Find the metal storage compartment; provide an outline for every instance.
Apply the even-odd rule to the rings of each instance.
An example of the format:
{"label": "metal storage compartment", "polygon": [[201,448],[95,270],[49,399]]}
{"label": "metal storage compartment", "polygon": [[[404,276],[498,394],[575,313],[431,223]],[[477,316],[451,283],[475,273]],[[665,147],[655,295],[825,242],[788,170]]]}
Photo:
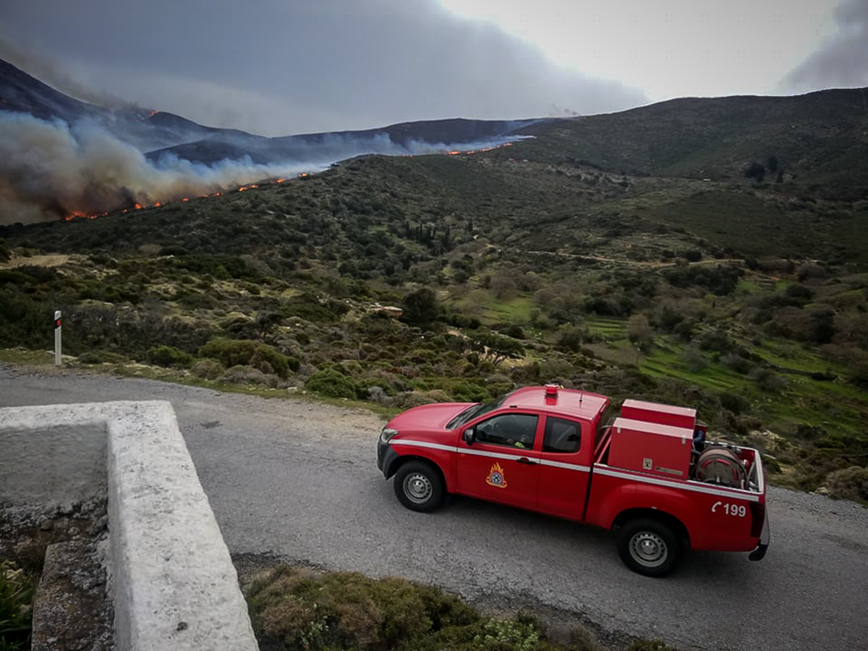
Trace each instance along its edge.
{"label": "metal storage compartment", "polygon": [[621,408],[621,416],[626,419],[655,423],[694,430],[696,421],[696,413],[695,409],[636,400],[626,399]]}
{"label": "metal storage compartment", "polygon": [[608,461],[608,466],[654,474],[670,478],[687,479],[691,457],[693,428],[680,427],[619,417],[613,422]]}

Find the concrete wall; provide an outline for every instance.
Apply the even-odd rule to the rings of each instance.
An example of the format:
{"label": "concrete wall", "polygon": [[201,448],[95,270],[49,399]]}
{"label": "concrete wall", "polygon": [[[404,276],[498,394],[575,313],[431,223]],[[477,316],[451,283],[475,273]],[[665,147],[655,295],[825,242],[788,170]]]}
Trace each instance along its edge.
{"label": "concrete wall", "polygon": [[[22,506],[54,506],[93,497],[97,487],[108,490],[110,548],[116,643],[118,651],[256,650],[257,646],[232,562],[168,401],[118,402],[0,409],[0,450],[12,453],[0,455],[0,500]],[[46,473],[43,482],[38,478],[42,468]],[[27,473],[39,475],[28,480]]]}

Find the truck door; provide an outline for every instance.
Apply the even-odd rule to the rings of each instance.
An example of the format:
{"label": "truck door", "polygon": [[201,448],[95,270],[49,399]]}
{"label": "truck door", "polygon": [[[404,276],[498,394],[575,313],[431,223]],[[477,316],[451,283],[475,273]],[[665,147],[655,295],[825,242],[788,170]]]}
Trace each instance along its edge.
{"label": "truck door", "polygon": [[586,448],[593,445],[593,438],[590,434],[590,425],[586,422],[550,416],[546,416],[540,460],[537,509],[550,514],[573,519],[582,519],[590,476],[590,455],[586,453]]}
{"label": "truck door", "polygon": [[474,441],[469,446],[463,437],[459,440],[457,467],[458,492],[475,497],[520,507],[533,509],[536,505],[539,452],[533,449],[538,439],[539,416],[535,414],[510,412],[497,414],[474,424]]}

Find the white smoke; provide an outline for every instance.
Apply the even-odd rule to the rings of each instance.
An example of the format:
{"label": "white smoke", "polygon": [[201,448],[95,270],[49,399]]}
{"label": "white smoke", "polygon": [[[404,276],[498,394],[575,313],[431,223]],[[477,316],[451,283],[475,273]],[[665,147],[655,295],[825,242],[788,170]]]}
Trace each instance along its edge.
{"label": "white smoke", "polygon": [[248,160],[226,161],[210,166],[194,163],[165,155],[156,164],[149,161],[140,151],[116,138],[94,123],[81,122],[72,127],[60,120],[44,121],[22,113],[0,112],[0,224],[24,223],[57,219],[73,213],[94,214],[132,206],[136,203],[146,205],[206,194],[276,176],[293,176],[303,172],[321,171],[322,167],[298,162],[285,165],[255,165]]}
{"label": "white smoke", "polygon": [[266,179],[321,171],[334,162],[365,154],[414,155],[487,149],[517,140],[522,136],[498,137],[470,143],[433,143],[409,140],[405,145],[396,144],[386,133],[364,138],[328,133],[316,142],[294,143],[283,162],[274,164],[255,164],[248,155],[239,160],[226,160],[210,165],[192,162],[164,151],[154,162],[133,146],[120,140],[94,122],[83,121],[71,126],[60,120],[44,121],[27,114],[0,111],[0,224],[27,223],[52,220],[76,214],[96,214],[131,207],[135,204],[146,206],[231,189]]}

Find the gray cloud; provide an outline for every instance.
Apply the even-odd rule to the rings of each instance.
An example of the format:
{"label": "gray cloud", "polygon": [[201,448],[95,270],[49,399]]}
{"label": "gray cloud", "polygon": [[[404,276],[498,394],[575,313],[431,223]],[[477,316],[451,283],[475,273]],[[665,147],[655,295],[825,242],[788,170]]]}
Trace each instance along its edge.
{"label": "gray cloud", "polygon": [[838,26],[838,32],[826,43],[786,76],[782,83],[787,89],[804,90],[820,87],[843,87],[868,86],[868,2],[864,0],[845,0],[835,9],[834,13]]}
{"label": "gray cloud", "polygon": [[41,66],[42,78],[82,98],[96,100],[106,94],[217,126],[233,127],[270,135],[373,127],[401,121],[454,117],[509,119],[549,115],[553,107],[569,107],[569,113],[590,114],[625,109],[648,101],[642,92],[611,81],[592,79],[556,66],[538,49],[490,25],[460,19],[445,11],[433,0],[320,0],[316,2],[200,0],[152,0],[136,4],[105,0],[30,0],[0,3],[0,22],[8,46],[0,49],[15,64],[27,70],[29,61],[63,61],[62,66]]}

